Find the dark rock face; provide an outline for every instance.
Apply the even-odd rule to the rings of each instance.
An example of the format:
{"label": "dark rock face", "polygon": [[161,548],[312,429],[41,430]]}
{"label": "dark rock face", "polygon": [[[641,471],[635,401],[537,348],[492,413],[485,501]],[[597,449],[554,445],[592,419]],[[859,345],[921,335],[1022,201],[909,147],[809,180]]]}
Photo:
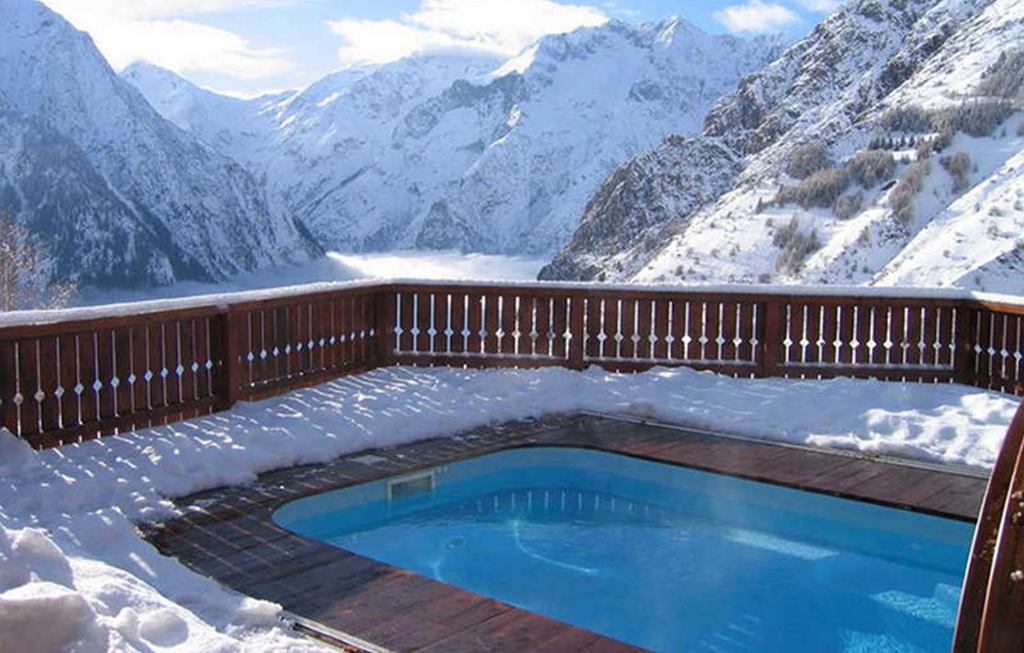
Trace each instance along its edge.
{"label": "dark rock face", "polygon": [[599,260],[629,251],[649,251],[660,242],[658,231],[672,223],[676,229],[702,207],[715,200],[733,184],[741,168],[739,161],[725,146],[712,140],[670,137],[657,150],[637,157],[615,171],[601,186],[589,204],[571,242],[539,275],[542,280],[599,280],[603,267]]}

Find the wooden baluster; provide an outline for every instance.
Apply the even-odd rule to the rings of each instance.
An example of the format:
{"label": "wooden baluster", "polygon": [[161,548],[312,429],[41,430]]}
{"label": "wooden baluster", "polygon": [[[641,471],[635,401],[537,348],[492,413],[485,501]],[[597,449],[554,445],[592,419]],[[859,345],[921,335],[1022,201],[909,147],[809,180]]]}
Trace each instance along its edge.
{"label": "wooden baluster", "polygon": [[[66,429],[74,428],[81,423],[80,414],[80,396],[73,390],[78,382],[78,364],[79,358],[77,342],[77,337],[73,334],[66,334],[59,337],[60,358],[59,381],[62,391],[60,402],[61,428]],[[4,374],[0,362],[0,377]],[[0,391],[0,398],[4,393]]]}
{"label": "wooden baluster", "polygon": [[568,321],[567,325],[569,336],[566,342],[568,365],[570,369],[581,370],[585,368],[584,355],[584,319],[585,303],[582,295],[573,295],[570,299]]}
{"label": "wooden baluster", "polygon": [[58,357],[58,342],[57,337],[52,335],[39,338],[39,370],[40,386],[44,395],[40,406],[41,428],[43,434],[50,434],[60,430],[60,403],[55,390],[59,387],[60,368]]}

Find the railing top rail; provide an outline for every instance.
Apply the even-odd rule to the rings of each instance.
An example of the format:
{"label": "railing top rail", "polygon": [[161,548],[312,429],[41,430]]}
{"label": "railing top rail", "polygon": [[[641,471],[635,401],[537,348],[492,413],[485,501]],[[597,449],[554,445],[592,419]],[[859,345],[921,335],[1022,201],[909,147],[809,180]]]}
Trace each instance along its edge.
{"label": "railing top rail", "polygon": [[659,294],[671,293],[728,296],[738,299],[755,300],[770,297],[782,297],[793,300],[877,300],[958,302],[969,301],[993,310],[1024,313],[1024,296],[1001,295],[946,288],[915,288],[864,286],[698,284],[669,285],[605,284],[586,282],[435,280],[397,278],[318,283],[260,290],[222,293],[181,298],[104,305],[58,310],[0,312],[0,328],[50,325],[59,323],[130,317],[187,310],[221,310],[231,307],[243,308],[296,297],[353,290],[384,290],[390,287],[401,288],[455,287],[473,291],[490,292],[534,290],[541,292]]}

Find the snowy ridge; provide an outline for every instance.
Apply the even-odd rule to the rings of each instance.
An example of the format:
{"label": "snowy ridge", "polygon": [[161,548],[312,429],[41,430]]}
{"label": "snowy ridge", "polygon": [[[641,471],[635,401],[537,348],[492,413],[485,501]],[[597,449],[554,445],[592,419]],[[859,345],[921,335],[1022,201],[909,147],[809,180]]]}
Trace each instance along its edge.
{"label": "snowy ridge", "polygon": [[0,122],[0,209],[49,242],[59,259],[58,277],[88,284],[122,286],[169,283],[177,279],[219,280],[231,275],[318,254],[318,250],[292,218],[271,210],[261,185],[238,163],[213,150],[159,116],[136,89],[115,74],[87,36],[35,0],[0,0]]}
{"label": "snowy ridge", "polygon": [[364,288],[383,288],[393,285],[481,288],[493,288],[579,291],[732,294],[745,296],[758,295],[781,297],[856,297],[873,298],[969,300],[1000,305],[1024,307],[1024,296],[982,292],[950,287],[897,287],[883,286],[722,284],[706,283],[674,284],[608,283],[549,281],[491,281],[448,279],[442,281],[412,278],[391,278],[308,284],[270,289],[193,296],[173,299],[118,303],[57,310],[14,311],[0,313],[0,328],[124,316],[207,307],[224,309],[234,304]]}
{"label": "snowy ridge", "polygon": [[[561,278],[587,278],[630,279],[645,283],[687,280],[722,282],[951,285],[1012,294],[1024,291],[1024,241],[1024,191],[1018,183],[1024,140],[1024,112],[1018,111],[984,134],[957,133],[932,154],[920,190],[912,193],[911,208],[898,210],[893,184],[911,173],[920,142],[937,136],[928,129],[916,134],[883,127],[883,116],[892,109],[953,110],[980,101],[995,101],[980,85],[1004,54],[1013,54],[1024,40],[1024,4],[1010,0],[923,0],[909,2],[863,0],[847,4],[761,71],[747,77],[710,111],[700,141],[724,143],[745,156],[743,171],[729,189],[697,211],[627,236],[635,245],[609,254],[588,242],[580,232],[563,254],[577,262],[577,268],[552,269]],[[831,166],[841,167],[872,146],[890,153],[895,163],[889,176],[868,188],[855,181],[842,190],[843,212],[829,200],[817,206],[775,201],[780,188],[801,183],[786,170],[799,146],[824,144]],[[701,204],[686,184],[662,184],[660,190],[633,210],[638,214],[662,206]],[[957,180],[947,170],[946,158],[967,156],[967,173]],[[647,173],[653,181],[679,172],[667,166]],[[729,166],[722,163],[718,174],[727,175]],[[633,224],[628,214],[619,222]]]}
{"label": "snowy ridge", "polygon": [[244,164],[266,183],[272,203],[303,220],[324,248],[345,251],[375,251],[398,248],[449,249],[495,253],[551,253],[568,240],[594,190],[617,165],[650,148],[669,135],[697,133],[710,106],[743,75],[760,68],[782,50],[777,40],[709,36],[684,20],[674,19],[635,27],[619,22],[546,38],[509,62],[479,56],[439,54],[415,56],[391,64],[337,72],[298,93],[244,103],[213,95],[153,66],[137,66],[124,73],[163,115]]}

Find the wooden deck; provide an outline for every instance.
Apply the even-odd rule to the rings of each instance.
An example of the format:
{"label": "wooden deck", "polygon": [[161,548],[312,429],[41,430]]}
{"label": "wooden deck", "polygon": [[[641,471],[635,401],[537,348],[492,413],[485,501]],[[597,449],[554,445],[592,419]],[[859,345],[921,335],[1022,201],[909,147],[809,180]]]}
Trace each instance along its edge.
{"label": "wooden deck", "polygon": [[388,449],[361,452],[326,465],[294,468],[264,475],[250,486],[212,491],[181,500],[186,516],[166,523],[143,526],[145,534],[162,552],[244,594],[278,603],[295,616],[323,626],[327,640],[371,643],[361,648],[419,652],[512,651],[602,652],[638,650],[626,644],[290,533],[272,524],[271,513],[283,504],[302,497],[512,447],[538,445],[593,448],[964,520],[975,520],[985,491],[985,479],[838,454],[692,433],[675,429],[589,416],[560,416],[539,421],[514,423]]}

